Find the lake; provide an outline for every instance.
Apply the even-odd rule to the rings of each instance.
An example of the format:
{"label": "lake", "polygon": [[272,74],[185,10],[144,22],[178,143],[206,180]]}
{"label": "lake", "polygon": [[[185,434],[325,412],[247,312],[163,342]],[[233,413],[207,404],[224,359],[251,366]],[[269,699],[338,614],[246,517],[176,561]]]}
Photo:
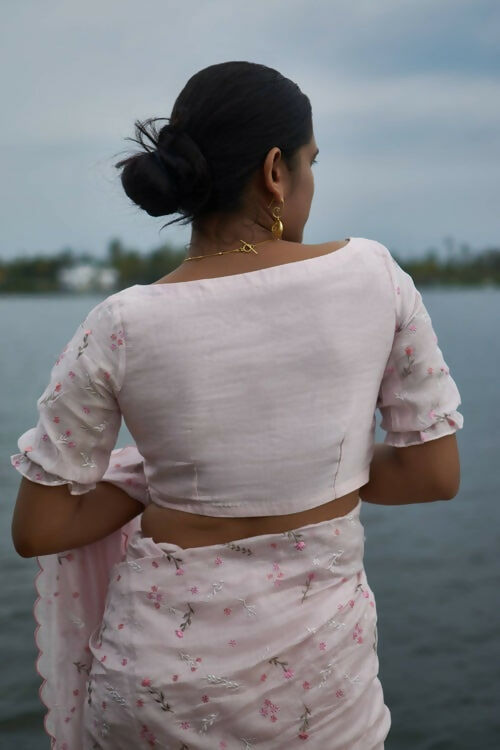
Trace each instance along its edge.
{"label": "lake", "polygon": [[[365,569],[377,601],[379,675],[393,720],[385,750],[498,750],[500,746],[500,609],[499,605],[500,499],[498,486],[500,455],[500,348],[499,343],[500,289],[439,288],[421,289],[446,361],[461,393],[464,427],[458,434],[461,462],[461,488],[453,501],[392,507],[362,504],[361,519],[365,527]],[[55,359],[90,309],[105,296],[16,295],[0,297],[0,341],[2,353],[0,375],[0,456],[0,524],[4,541],[0,549],[3,586],[0,591],[2,680],[0,686],[0,747],[27,750],[49,750],[49,740],[42,727],[45,710],[37,695],[41,682],[34,665],[38,654],[34,643],[35,559],[23,559],[15,552],[11,537],[11,520],[20,477],[10,464],[9,456],[17,451],[17,437],[36,423],[36,401],[45,388]],[[134,442],[122,424],[116,447]],[[376,441],[384,440],[378,412]]]}

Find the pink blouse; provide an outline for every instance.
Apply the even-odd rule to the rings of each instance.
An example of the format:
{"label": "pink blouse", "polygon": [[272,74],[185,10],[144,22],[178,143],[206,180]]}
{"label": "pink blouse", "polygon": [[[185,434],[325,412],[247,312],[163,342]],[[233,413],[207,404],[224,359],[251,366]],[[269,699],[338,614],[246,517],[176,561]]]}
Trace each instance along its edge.
{"label": "pink blouse", "polygon": [[[230,276],[169,284],[135,285],[113,294],[94,306],[55,361],[46,389],[37,401],[38,423],[18,437],[19,452],[11,456],[11,465],[32,481],[47,485],[68,484],[71,494],[83,494],[108,477],[142,502],[213,516],[254,516],[296,513],[325,503],[367,484],[373,452],[376,408],[381,414],[386,443],[397,447],[417,444],[455,432],[463,426],[460,395],[442,353],[428,313],[410,275],[402,270],[384,244],[355,236],[342,249],[320,256]],[[118,450],[114,449],[122,417],[136,445]]]}

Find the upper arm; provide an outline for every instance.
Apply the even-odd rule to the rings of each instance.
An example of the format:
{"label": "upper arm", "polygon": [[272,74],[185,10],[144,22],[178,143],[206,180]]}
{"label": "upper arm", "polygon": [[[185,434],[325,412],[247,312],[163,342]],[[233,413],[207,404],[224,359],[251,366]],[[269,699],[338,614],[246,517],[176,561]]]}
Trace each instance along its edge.
{"label": "upper arm", "polygon": [[[14,534],[22,535],[23,543],[36,543],[37,535],[43,535],[51,524],[56,527],[60,519],[53,516],[51,497],[56,505],[59,499],[64,498],[70,502],[73,495],[78,496],[93,490],[108,468],[110,458],[121,424],[121,414],[117,399],[123,379],[125,364],[124,338],[119,311],[112,298],[107,298],[92,309],[68,342],[53,366],[47,387],[37,401],[38,419],[37,424],[23,433],[18,440],[19,453],[11,455],[11,463],[30,483],[25,483],[16,501]],[[34,519],[33,504],[38,501],[43,509]],[[36,485],[44,485],[43,491],[37,492]],[[60,515],[65,513],[64,505],[60,504]]]}
{"label": "upper arm", "polygon": [[380,386],[377,401],[377,406],[382,416],[381,426],[386,432],[384,442],[397,448],[398,461],[405,463],[409,470],[425,472],[441,494],[452,496],[458,491],[460,472],[456,432],[463,427],[463,416],[457,410],[461,402],[460,393],[445,361],[429,314],[411,276],[402,270],[387,250],[386,261],[393,286],[395,305],[395,328],[392,346]]}

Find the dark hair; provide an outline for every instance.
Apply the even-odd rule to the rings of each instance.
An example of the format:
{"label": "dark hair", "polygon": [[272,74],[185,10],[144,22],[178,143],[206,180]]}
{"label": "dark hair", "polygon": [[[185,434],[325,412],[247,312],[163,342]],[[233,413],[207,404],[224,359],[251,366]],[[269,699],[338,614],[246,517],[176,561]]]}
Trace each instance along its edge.
{"label": "dark hair", "polygon": [[[177,213],[182,215],[163,226],[179,221],[186,225],[214,212],[234,212],[241,208],[244,191],[250,178],[261,165],[270,149],[275,146],[280,148],[284,160],[290,170],[294,170],[296,151],[312,139],[312,111],[309,99],[294,82],[268,66],[244,61],[231,61],[208,66],[192,76],[176,99],[170,118],[154,118],[135,122],[135,138],[127,138],[140,144],[145,149],[115,164],[117,168],[123,167],[121,182],[128,197],[153,217]],[[169,119],[168,123],[158,131],[154,122]]]}

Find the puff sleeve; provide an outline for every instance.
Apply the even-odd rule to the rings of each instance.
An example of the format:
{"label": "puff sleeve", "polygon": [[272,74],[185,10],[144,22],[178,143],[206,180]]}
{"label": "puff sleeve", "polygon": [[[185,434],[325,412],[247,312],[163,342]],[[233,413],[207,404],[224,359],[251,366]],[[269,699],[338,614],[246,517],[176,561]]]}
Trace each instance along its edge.
{"label": "puff sleeve", "polygon": [[396,314],[394,338],[378,394],[377,407],[382,415],[381,426],[386,432],[384,443],[397,447],[415,445],[453,433],[463,427],[463,416],[457,410],[461,402],[460,393],[445,361],[429,314],[411,276],[401,268],[388,250],[384,247],[386,264],[390,274],[394,294]]}
{"label": "puff sleeve", "polygon": [[79,326],[57,359],[51,371],[49,383],[37,401],[38,423],[18,437],[18,453],[10,456],[12,466],[31,481],[46,485],[68,484],[71,494],[79,495],[94,489],[109,468],[110,457],[115,445],[122,418],[118,402],[118,396],[123,380],[125,368],[125,340],[118,300],[112,295],[96,305]]}

